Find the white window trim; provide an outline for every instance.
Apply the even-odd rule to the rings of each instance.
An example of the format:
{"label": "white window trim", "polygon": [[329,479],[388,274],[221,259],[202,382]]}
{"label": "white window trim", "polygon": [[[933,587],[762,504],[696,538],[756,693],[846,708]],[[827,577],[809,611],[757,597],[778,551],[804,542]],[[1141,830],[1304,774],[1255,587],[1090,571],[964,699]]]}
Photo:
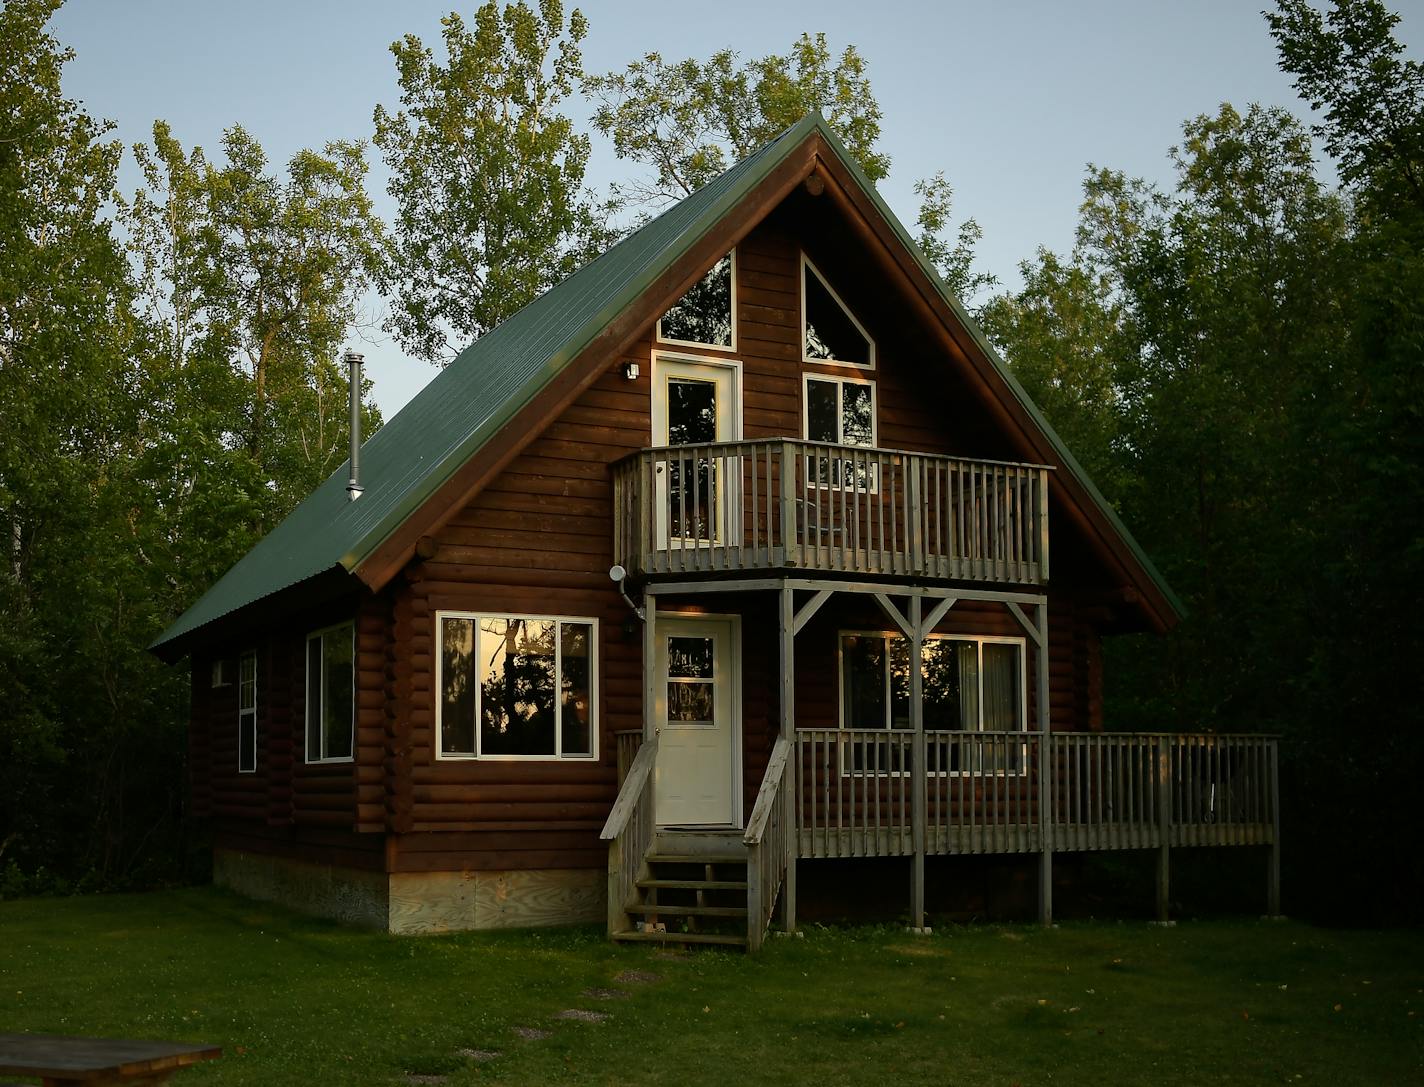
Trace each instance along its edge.
{"label": "white window trim", "polygon": [[[257,664],[258,656],[256,649],[242,652],[238,657],[237,684],[237,694],[238,710],[237,714],[238,736],[237,752],[238,756],[238,765],[237,769],[239,774],[256,773],[258,758],[257,747],[257,706],[259,694],[259,685]],[[249,768],[242,765],[242,744],[243,718],[250,715],[253,740],[252,749],[252,764]],[[243,662],[249,658],[253,659],[252,704],[250,708],[243,708]]]}
{"label": "white window trim", "polygon": [[[434,749],[436,761],[570,762],[581,763],[598,762],[601,724],[600,703],[600,640],[599,619],[592,617],[568,615],[440,610],[434,615],[435,672],[433,694],[436,723]],[[474,753],[444,753],[443,748],[443,664],[442,621],[447,618],[473,620],[476,624],[483,619],[568,622],[591,626],[589,670],[590,728],[591,753],[562,754],[562,700],[556,696],[555,753],[551,755],[482,754],[482,689],[477,680],[474,690]],[[556,636],[554,649],[556,683],[561,675],[562,657],[562,638]],[[478,627],[477,625],[474,651],[478,653]]]}
{"label": "white window trim", "polygon": [[[875,731],[888,735],[913,736],[913,729],[893,727],[889,718],[891,704],[888,659],[888,641],[905,636],[898,631],[845,629],[837,631],[837,687],[838,731]],[[887,717],[885,727],[876,729],[856,729],[845,722],[845,666],[843,640],[846,636],[879,637],[887,641],[887,661],[884,695]],[[1019,700],[1020,720],[1019,727],[1008,731],[1023,733],[1027,739],[1030,734],[1027,727],[1027,638],[1017,636],[937,633],[926,636],[926,640],[971,642],[978,645],[977,677],[978,687],[976,700],[979,716],[977,728],[950,731],[964,734],[983,733],[984,689],[983,646],[987,644],[1011,644],[1019,647],[1019,667],[1020,689]],[[934,777],[964,776],[985,777],[1024,777],[1029,770],[1025,743],[1019,770],[940,770],[928,775]],[[887,770],[872,773],[847,766],[846,743],[843,738],[839,744],[839,772],[843,776],[888,777],[904,777],[905,771]],[[932,730],[939,734],[945,734],[944,730]]]}
{"label": "white window trim", "polygon": [[[727,352],[735,354],[738,349],[738,314],[737,310],[738,292],[738,270],[737,251],[734,246],[726,255],[731,258],[730,274],[731,280],[730,300],[731,312],[731,345],[710,344],[697,341],[687,341],[664,336],[662,332],[662,316],[656,321],[654,338],[656,343]],[[698,282],[710,272],[710,267],[693,283]]]}
{"label": "white window trim", "polygon": [[[304,747],[305,763],[309,765],[351,763],[355,761],[356,733],[358,660],[355,640],[356,630],[354,621],[349,620],[310,632],[304,643],[304,665],[303,672],[305,683]],[[349,629],[352,640],[352,677],[351,756],[326,756],[324,752],[325,744],[325,727],[318,727],[317,734],[322,750],[314,758],[310,748],[312,733],[311,725],[312,719],[310,664],[310,642],[316,638],[322,638],[322,678],[321,691],[325,690],[324,678],[326,635]]]}
{"label": "white window trim", "polygon": [[[800,344],[803,364],[832,367],[846,367],[864,371],[876,369],[877,357],[876,342],[851,309],[829,283],[826,278],[803,251],[800,255],[801,270],[798,285],[800,300]],[[807,324],[807,313],[805,279],[808,270],[816,277],[856,328],[866,339],[868,346],[868,363],[858,363],[844,360],[813,358],[806,354]]]}

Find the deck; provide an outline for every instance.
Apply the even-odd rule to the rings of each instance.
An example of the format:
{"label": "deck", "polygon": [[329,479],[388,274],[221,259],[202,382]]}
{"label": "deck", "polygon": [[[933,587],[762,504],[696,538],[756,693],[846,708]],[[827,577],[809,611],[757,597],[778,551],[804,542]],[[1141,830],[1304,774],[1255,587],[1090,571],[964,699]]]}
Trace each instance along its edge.
{"label": "deck", "polygon": [[773,439],[644,449],[613,465],[615,560],[636,578],[789,570],[1042,586],[1048,579],[1048,467],[784,439]]}
{"label": "deck", "polygon": [[[1158,856],[1158,917],[1166,920],[1167,856],[1174,847],[1268,847],[1267,912],[1279,913],[1279,858],[1278,739],[1269,735],[1154,733],[1062,733],[815,729],[795,729],[792,739],[778,738],[745,833],[748,936],[756,946],[780,895],[794,896],[794,861],[845,858],[1024,854],[1049,859],[1054,853],[1153,849]],[[618,865],[610,864],[610,907],[615,915],[634,885],[638,863],[657,838],[648,800],[655,749],[643,747],[641,731],[617,733],[619,779],[621,800],[642,816],[637,836],[624,836]],[[640,769],[647,776],[643,784],[631,779]]]}

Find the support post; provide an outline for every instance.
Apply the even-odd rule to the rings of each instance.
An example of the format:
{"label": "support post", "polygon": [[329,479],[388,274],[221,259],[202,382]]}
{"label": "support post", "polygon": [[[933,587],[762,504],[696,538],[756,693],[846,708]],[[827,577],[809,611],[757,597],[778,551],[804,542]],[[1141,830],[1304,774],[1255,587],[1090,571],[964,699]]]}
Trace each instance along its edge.
{"label": "support post", "polygon": [[1039,920],[1042,925],[1051,927],[1053,912],[1052,894],[1053,836],[1053,776],[1055,769],[1052,744],[1049,684],[1049,638],[1046,599],[1035,607],[1036,714],[1039,737],[1039,819],[1040,826]]}
{"label": "support post", "polygon": [[909,602],[909,622],[911,646],[910,663],[910,708],[912,735],[912,838],[913,850],[912,873],[912,924],[915,931],[925,931],[924,901],[925,896],[926,811],[926,746],[924,730],[922,664],[924,633],[922,625],[922,604],[919,596],[912,596]]}
{"label": "support post", "polygon": [[796,483],[797,461],[796,447],[790,441],[783,441],[781,445],[780,484],[780,526],[784,565],[790,567],[799,566],[800,551],[797,541]]}
{"label": "support post", "polygon": [[[643,646],[643,736],[644,744],[652,741],[657,735],[658,663],[657,597],[650,593],[646,595]],[[655,796],[656,788],[648,790],[650,815],[654,828],[656,824]],[[641,864],[643,858],[636,858],[631,863]],[[629,858],[624,858],[624,863],[630,863]],[[652,773],[656,775],[655,765]]]}
{"label": "support post", "polygon": [[1170,882],[1169,869],[1171,814],[1171,778],[1170,741],[1164,738],[1158,740],[1157,771],[1159,836],[1160,840],[1156,864],[1156,920],[1161,924],[1169,921],[1169,898]]}
{"label": "support post", "polygon": [[1280,830],[1281,826],[1279,792],[1278,743],[1273,739],[1269,741],[1269,771],[1272,835],[1268,858],[1267,883],[1267,909],[1269,917],[1277,917],[1281,915],[1280,892]]}
{"label": "support post", "polygon": [[794,684],[795,670],[795,624],[794,591],[783,582],[779,592],[779,622],[781,670],[780,735],[792,745],[790,758],[783,776],[783,823],[786,846],[786,873],[781,899],[783,929],[788,933],[796,930],[796,872],[799,838],[796,822],[797,774],[799,752],[795,744]]}

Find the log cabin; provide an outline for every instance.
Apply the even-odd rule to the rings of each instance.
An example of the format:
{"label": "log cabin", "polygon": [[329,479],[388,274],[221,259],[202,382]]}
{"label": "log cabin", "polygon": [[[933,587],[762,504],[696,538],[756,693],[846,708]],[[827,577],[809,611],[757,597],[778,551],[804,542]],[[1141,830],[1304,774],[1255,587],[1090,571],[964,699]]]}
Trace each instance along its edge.
{"label": "log cabin", "polygon": [[1104,731],[1102,638],[1121,632],[1170,630],[1183,612],[1171,589],[824,121],[814,114],[629,236],[469,347],[359,449],[359,487],[345,464],[172,625],[152,647],[167,660],[191,659],[190,773],[193,811],[211,822],[215,881],[253,896],[399,933],[603,921],[614,939],[760,944],[772,925],[796,929],[798,880],[834,858],[897,858],[912,928],[926,926],[926,868],[984,855],[1017,858],[1035,887],[1040,920],[1051,921],[1054,854],[1116,849],[1156,852],[1158,912],[1165,918],[1169,850],[1197,846],[1263,847],[1270,913],[1279,911],[1275,738]]}

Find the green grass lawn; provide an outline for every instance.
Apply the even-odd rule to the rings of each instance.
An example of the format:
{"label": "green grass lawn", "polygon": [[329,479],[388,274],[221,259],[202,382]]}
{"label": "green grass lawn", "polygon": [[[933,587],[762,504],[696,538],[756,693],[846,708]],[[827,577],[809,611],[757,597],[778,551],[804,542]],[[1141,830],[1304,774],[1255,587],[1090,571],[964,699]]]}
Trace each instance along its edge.
{"label": "green grass lawn", "polygon": [[[1052,930],[999,926],[944,929],[920,938],[892,928],[812,929],[801,939],[772,939],[759,957],[713,951],[676,955],[610,945],[593,929],[402,938],[345,929],[205,888],[173,892],[0,903],[0,1029],[212,1042],[225,1048],[222,1060],[180,1074],[178,1084],[402,1084],[543,1083],[732,1084],[746,1082],[993,1084],[1424,1084],[1424,933],[1361,932],[1252,921],[1185,923],[1167,930],[1138,923],[1071,923]],[[605,1013],[602,1023],[555,1018],[569,1010]]]}

